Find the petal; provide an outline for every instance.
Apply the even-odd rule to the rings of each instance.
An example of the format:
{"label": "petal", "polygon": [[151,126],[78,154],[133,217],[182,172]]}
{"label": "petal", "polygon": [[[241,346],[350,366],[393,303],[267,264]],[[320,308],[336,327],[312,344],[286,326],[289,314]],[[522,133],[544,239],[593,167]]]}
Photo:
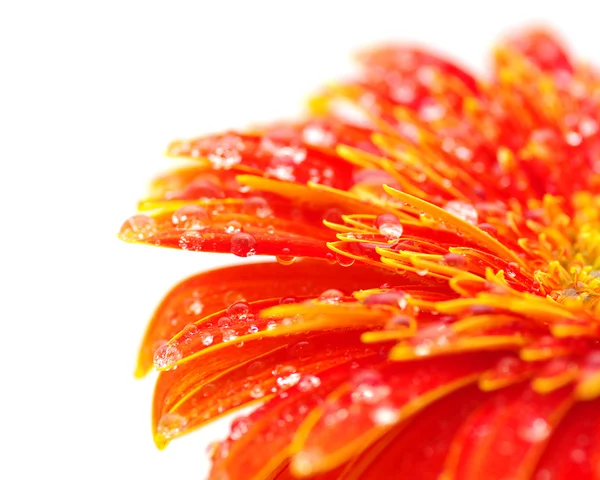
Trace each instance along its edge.
{"label": "petal", "polygon": [[419,472],[419,480],[438,479],[442,471],[449,447],[456,432],[465,420],[487,395],[475,386],[468,386],[446,396],[427,407],[404,424],[398,425],[366,451],[355,461],[349,464],[343,479],[383,479],[392,472],[396,478],[412,478],[415,472]]}
{"label": "petal", "polygon": [[227,440],[220,445],[215,453],[212,476],[218,478],[219,473],[226,473],[229,478],[262,479],[286,465],[291,454],[290,444],[299,425],[313,409],[324,401],[324,397],[359,368],[371,367],[385,362],[385,358],[380,355],[372,355],[361,359],[355,360],[318,373],[318,375],[306,375],[300,378],[297,384],[282,394],[276,396],[242,420],[242,429],[237,420],[232,427],[232,432]]}
{"label": "petal", "polygon": [[339,465],[361,451],[384,434],[397,423],[406,421],[433,402],[464,386],[477,381],[478,377],[488,368],[497,354],[461,355],[455,357],[426,359],[421,361],[394,364],[381,370],[357,376],[329,395],[327,401],[310,415],[299,430],[293,446],[299,450],[292,462],[292,469],[299,476],[306,477]]}
{"label": "petal", "polygon": [[542,478],[546,477],[585,480],[597,478],[600,461],[600,425],[598,421],[600,417],[600,400],[581,402],[575,405],[564,418],[553,434],[535,470],[532,478]]}
{"label": "petal", "polygon": [[[173,438],[200,426],[231,411],[267,398],[297,382],[302,374],[315,374],[334,365],[373,354],[374,350],[361,342],[360,337],[365,329],[346,329],[317,333],[300,332],[296,334],[251,338],[240,337],[230,342],[207,348],[174,369],[160,373],[154,395],[153,426],[156,444],[162,448]],[[312,354],[306,355],[295,346],[302,342],[309,346]],[[176,429],[168,428],[172,418],[179,418],[182,424]]]}
{"label": "petal", "polygon": [[219,269],[196,275],[185,280],[171,290],[158,307],[147,329],[139,354],[136,375],[143,376],[151,369],[156,349],[170,339],[187,325],[226,309],[235,302],[244,301],[250,302],[268,298],[286,298],[298,296],[317,296],[328,289],[335,288],[348,295],[354,291],[385,283],[391,276],[385,272],[369,269],[356,265],[352,267],[353,275],[346,275],[347,268],[323,262],[306,260],[286,266],[275,263],[258,263]]}
{"label": "petal", "polygon": [[466,479],[493,478],[529,478],[550,437],[573,403],[572,388],[564,388],[545,395],[540,395],[529,387],[521,384],[495,393],[484,405],[470,416],[456,437],[449,451],[449,456],[444,478],[462,478]]}

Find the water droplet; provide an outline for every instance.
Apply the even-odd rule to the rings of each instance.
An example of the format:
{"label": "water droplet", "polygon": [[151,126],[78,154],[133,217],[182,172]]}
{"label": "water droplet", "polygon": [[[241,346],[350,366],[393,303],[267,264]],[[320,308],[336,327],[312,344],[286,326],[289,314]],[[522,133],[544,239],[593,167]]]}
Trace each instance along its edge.
{"label": "water droplet", "polygon": [[227,309],[231,304],[239,302],[245,302],[246,300],[245,296],[241,292],[232,290],[225,293],[223,297],[224,305]]}
{"label": "water droplet", "polygon": [[297,384],[297,388],[302,392],[307,392],[319,387],[321,384],[321,380],[317,377],[313,375],[303,375]]}
{"label": "water droplet", "polygon": [[386,323],[386,329],[398,329],[409,328],[411,321],[410,317],[403,315],[395,315],[389,319]]}
{"label": "water droplet", "polygon": [[207,332],[204,332],[200,335],[200,339],[203,345],[208,346],[210,346],[213,342],[214,338],[213,335]]}
{"label": "water droplet", "polygon": [[280,305],[291,304],[297,303],[297,301],[295,298],[291,297],[285,297],[280,300]]}
{"label": "water droplet", "polygon": [[312,344],[306,341],[301,341],[292,346],[289,350],[290,357],[295,358],[301,360],[309,358],[314,352],[314,349]]}
{"label": "water droplet", "polygon": [[257,384],[250,389],[250,396],[255,399],[262,398],[265,394],[263,389],[261,385]]}
{"label": "water droplet", "polygon": [[251,235],[247,233],[236,233],[231,237],[230,250],[234,255],[242,257],[247,257],[251,256],[255,254],[256,239]]}
{"label": "water droplet", "polygon": [[250,364],[247,369],[248,376],[255,376],[261,374],[265,368],[265,363],[261,361],[258,360],[251,363]]}
{"label": "water droplet", "polygon": [[259,197],[251,197],[244,200],[242,207],[243,212],[249,215],[256,216],[259,218],[267,218],[273,215],[273,211],[271,207],[267,201],[263,198]]}
{"label": "water droplet", "polygon": [[406,305],[406,296],[405,292],[401,291],[388,291],[390,292],[385,292],[373,294],[365,298],[363,303],[366,305],[386,305],[397,306],[403,309]]}
{"label": "water droplet", "polygon": [[506,268],[506,274],[511,278],[515,278],[520,271],[520,267],[518,263],[514,262],[509,262]]}
{"label": "water droplet", "polygon": [[383,426],[387,426],[396,424],[400,418],[400,413],[398,409],[388,406],[381,406],[376,408],[372,411],[370,415],[371,419],[375,424]]}
{"label": "water droplet", "polygon": [[190,298],[192,299],[187,299],[184,303],[186,313],[189,315],[199,315],[202,313],[204,306],[202,302],[199,299],[195,298]]}
{"label": "water droplet", "polygon": [[161,436],[166,439],[170,439],[178,435],[183,432],[188,422],[186,418],[176,413],[167,413],[161,417],[158,423],[157,428],[157,434]]}
{"label": "water droplet", "polygon": [[231,424],[230,431],[230,438],[233,440],[237,440],[247,433],[249,428],[251,424],[247,417],[238,417],[233,420]]}
{"label": "water droplet", "polygon": [[542,418],[536,418],[528,425],[520,430],[520,436],[525,440],[531,443],[536,443],[541,442],[547,439],[551,432],[551,428],[549,424]]}
{"label": "water droplet", "polygon": [[213,383],[210,383],[203,385],[200,390],[203,397],[205,398],[209,398],[213,396],[217,393],[217,388]]}
{"label": "water droplet", "polygon": [[240,152],[244,149],[244,144],[242,139],[235,135],[227,134],[215,140],[212,146],[212,152],[205,156],[213,165],[217,169],[229,169],[242,161],[242,157]]}
{"label": "water droplet", "polygon": [[340,253],[336,253],[336,260],[339,265],[344,267],[348,267],[354,264],[355,263],[355,259],[341,254]]}
{"label": "water droplet", "polygon": [[458,268],[463,268],[467,265],[467,261],[463,255],[450,253],[443,256],[443,263],[448,266]]}
{"label": "water droplet", "polygon": [[413,351],[416,356],[426,356],[430,354],[433,349],[442,348],[448,346],[455,333],[445,324],[437,324],[435,325],[431,325],[420,330],[417,334],[411,341],[413,345]]}
{"label": "water droplet", "polygon": [[582,141],[582,137],[580,133],[576,132],[569,132],[565,135],[565,139],[566,143],[572,146],[576,146],[580,145]]}
{"label": "water droplet", "polygon": [[394,215],[392,214],[382,214],[378,216],[377,216],[375,220],[375,225],[378,229],[379,228],[383,225],[399,225],[400,223],[399,219]]}
{"label": "water droplet", "polygon": [[489,235],[493,237],[497,237],[497,230],[495,226],[491,224],[487,223],[480,223],[478,226],[479,229],[483,231]]}
{"label": "water droplet", "polygon": [[179,361],[182,357],[182,353],[177,346],[170,343],[167,343],[158,348],[155,352],[154,357],[154,362],[155,368],[163,370],[165,369],[167,370],[173,368],[174,364]]}
{"label": "water droplet", "polygon": [[197,205],[185,205],[174,212],[171,219],[173,224],[177,229],[184,230],[202,230],[206,228],[210,225],[210,218],[208,212],[204,207]]}
{"label": "water droplet", "polygon": [[571,450],[570,456],[571,460],[575,463],[577,464],[581,464],[585,462],[587,458],[587,454],[586,453],[583,449],[578,448]]}
{"label": "water droplet", "polygon": [[423,277],[428,275],[429,272],[428,269],[419,269],[414,272],[418,275]]}
{"label": "water droplet", "polygon": [[198,327],[194,324],[189,324],[184,327],[183,331],[183,335],[188,338],[193,336],[197,334],[198,332]]}
{"label": "water droplet", "polygon": [[256,325],[250,325],[248,328],[247,332],[250,334],[256,333],[260,330],[259,329]]}
{"label": "water droplet", "polygon": [[453,200],[446,203],[446,204],[443,208],[449,213],[463,220],[464,221],[473,225],[477,225],[478,221],[478,214],[476,210],[472,204],[463,201],[457,200]]}
{"label": "water droplet", "polygon": [[384,223],[379,226],[379,230],[380,234],[386,237],[390,240],[397,240],[402,236],[403,232],[403,226],[399,223]]}
{"label": "water droplet", "polygon": [[179,247],[183,250],[200,251],[204,242],[204,238],[202,234],[195,230],[191,230],[183,233],[180,238],[179,243]]}
{"label": "water droplet", "polygon": [[325,260],[330,264],[336,264],[336,258],[334,253],[330,252],[329,252],[325,254]]}
{"label": "water droplet", "polygon": [[230,234],[234,234],[239,233],[243,230],[242,225],[239,221],[233,220],[229,222],[228,222],[225,227],[224,229],[225,233]]}
{"label": "water droplet", "polygon": [[245,320],[250,312],[250,308],[249,305],[243,302],[236,302],[228,307],[226,311],[227,316],[232,319]]}
{"label": "water droplet", "polygon": [[[351,394],[352,401],[358,403],[377,404],[389,396],[392,389],[381,381],[380,377],[369,377],[364,375],[358,383]],[[353,383],[357,383],[355,378]]]}
{"label": "water droplet", "polygon": [[217,322],[217,326],[221,328],[226,328],[230,326],[231,324],[231,318],[227,316],[221,316]]}
{"label": "water droplet", "polygon": [[266,325],[266,329],[270,331],[271,330],[275,329],[277,327],[277,323],[276,322],[271,320],[272,321],[268,321]]}
{"label": "water droplet", "polygon": [[294,263],[297,257],[290,255],[291,252],[289,248],[286,247],[281,250],[281,255],[276,256],[277,262],[283,265],[290,265]]}
{"label": "water droplet", "polygon": [[220,333],[222,333],[222,337],[224,342],[229,342],[235,340],[238,336],[236,331],[232,329],[225,329]]}
{"label": "water droplet", "polygon": [[314,473],[315,467],[322,457],[322,455],[319,450],[315,449],[308,450],[304,450],[299,452],[292,457],[293,470],[303,477],[307,477],[312,475]]}
{"label": "water droplet", "polygon": [[146,215],[135,215],[128,219],[121,227],[120,234],[121,238],[128,241],[140,241],[147,240],[157,234],[157,228],[156,221],[152,218]]}
{"label": "water droplet", "polygon": [[334,289],[329,289],[324,292],[320,295],[318,300],[321,302],[331,304],[338,304],[343,302],[344,295],[341,291]]}
{"label": "water droplet", "polygon": [[300,379],[301,375],[296,370],[293,366],[277,366],[272,372],[273,376],[277,377],[276,380],[277,385],[281,388],[287,388],[292,386],[296,384]]}
{"label": "water droplet", "polygon": [[326,130],[321,126],[312,124],[313,125],[308,125],[303,129],[302,134],[303,141],[309,144],[320,146],[333,146],[335,142],[335,136],[330,132]]}

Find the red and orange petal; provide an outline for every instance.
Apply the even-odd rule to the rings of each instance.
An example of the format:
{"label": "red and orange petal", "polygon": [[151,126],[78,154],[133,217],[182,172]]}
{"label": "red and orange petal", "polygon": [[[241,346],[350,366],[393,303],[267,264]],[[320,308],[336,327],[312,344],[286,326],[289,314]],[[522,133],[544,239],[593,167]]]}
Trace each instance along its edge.
{"label": "red and orange petal", "polygon": [[120,236],[127,241],[195,251],[277,256],[278,262],[246,265],[199,274],[177,285],[159,305],[142,342],[136,374],[142,377],[153,365],[160,371],[153,406],[153,431],[158,446],[244,406],[260,404],[254,412],[233,422],[229,437],[214,448],[211,478],[224,479],[536,478],[600,478],[600,223],[600,75],[591,68],[573,61],[563,45],[547,32],[535,30],[513,35],[495,49],[492,77],[479,79],[454,63],[420,48],[391,45],[361,53],[360,70],[354,79],[325,88],[311,102],[311,114],[304,120],[172,143],[167,153],[188,162],[157,178],[135,216],[123,224]]}

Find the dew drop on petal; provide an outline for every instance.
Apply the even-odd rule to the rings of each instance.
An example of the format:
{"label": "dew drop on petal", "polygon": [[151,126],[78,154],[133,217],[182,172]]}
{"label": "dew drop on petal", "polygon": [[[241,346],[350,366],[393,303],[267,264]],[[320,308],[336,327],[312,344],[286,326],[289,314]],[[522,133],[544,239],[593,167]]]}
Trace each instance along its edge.
{"label": "dew drop on petal", "polygon": [[300,380],[301,374],[297,372],[293,366],[277,366],[272,372],[273,376],[276,377],[276,381],[277,385],[281,388],[287,388],[295,385]]}
{"label": "dew drop on petal", "polygon": [[380,234],[386,237],[390,240],[397,240],[402,236],[403,232],[403,228],[400,223],[394,224],[388,223],[384,223],[379,226],[379,230]]}
{"label": "dew drop on petal", "polygon": [[258,197],[251,197],[243,200],[242,210],[245,214],[255,216],[259,218],[265,218],[269,217],[273,215],[273,211],[271,207],[268,202],[264,198]]}
{"label": "dew drop on petal", "polygon": [[188,422],[186,418],[176,413],[167,413],[161,417],[158,423],[157,428],[157,434],[161,436],[166,439],[172,438],[182,433],[186,426]]}
{"label": "dew drop on petal", "polygon": [[250,390],[250,396],[255,399],[262,398],[265,394],[264,390],[260,384],[255,384]]}
{"label": "dew drop on petal", "polygon": [[319,297],[319,301],[325,303],[334,304],[338,304],[343,302],[344,295],[341,291],[334,289],[329,289],[322,293]]}
{"label": "dew drop on petal", "polygon": [[224,229],[225,233],[230,234],[236,234],[241,232],[243,228],[242,229],[242,225],[239,221],[233,220],[229,222],[228,222],[225,227]]}
{"label": "dew drop on petal", "polygon": [[447,202],[443,208],[449,213],[463,220],[464,221],[473,225],[477,225],[478,221],[478,214],[476,210],[472,204],[459,200],[452,200]]}
{"label": "dew drop on petal", "polygon": [[250,308],[249,305],[243,302],[236,302],[229,306],[226,311],[226,314],[230,319],[245,320],[248,316],[250,312]]}
{"label": "dew drop on petal", "polygon": [[166,343],[160,347],[155,351],[154,358],[154,362],[155,368],[160,369],[169,369],[173,367],[182,357],[182,353],[177,346],[170,343]]}
{"label": "dew drop on petal", "polygon": [[206,228],[210,225],[210,220],[209,215],[206,209],[199,205],[185,205],[174,212],[171,219],[172,223],[177,229],[186,230],[202,230]]}
{"label": "dew drop on petal", "polygon": [[209,346],[213,343],[213,339],[214,339],[213,335],[207,332],[203,332],[200,336],[200,339],[203,345],[208,346]]}
{"label": "dew drop on petal", "polygon": [[355,387],[351,394],[352,401],[356,403],[377,404],[389,396],[391,392],[391,388],[381,381],[380,377],[373,377],[363,376],[362,380],[358,381],[354,378]]}
{"label": "dew drop on petal", "polygon": [[255,254],[256,239],[251,235],[247,233],[236,233],[231,237],[230,248],[231,253],[237,256],[243,257],[247,257],[251,256]]}
{"label": "dew drop on petal", "polygon": [[467,262],[463,255],[450,253],[443,256],[443,262],[445,265],[457,268],[462,268],[466,266]]}
{"label": "dew drop on petal", "polygon": [[179,243],[179,247],[183,250],[198,251],[202,250],[202,246],[205,240],[202,234],[195,230],[191,230],[183,233],[180,237]]}
{"label": "dew drop on petal", "polygon": [[551,428],[549,424],[542,418],[536,418],[528,425],[520,429],[519,433],[522,438],[527,441],[531,443],[536,443],[541,442],[547,439],[551,432]]}
{"label": "dew drop on petal", "polygon": [[305,375],[300,378],[297,384],[297,388],[302,392],[307,392],[319,387],[321,385],[321,381],[319,377],[312,375]]}
{"label": "dew drop on petal", "polygon": [[285,265],[289,265],[293,264],[296,260],[296,257],[289,254],[291,253],[290,249],[286,247],[282,249],[281,254],[276,257],[276,259],[280,264]]}
{"label": "dew drop on petal", "polygon": [[184,327],[183,332],[183,336],[187,337],[191,337],[197,334],[198,332],[198,327],[194,324],[189,324]]}
{"label": "dew drop on petal", "polygon": [[188,315],[200,315],[204,308],[204,304],[197,298],[191,298],[184,301],[185,310]]}
{"label": "dew drop on petal", "polygon": [[377,425],[385,426],[394,425],[399,421],[400,417],[400,413],[398,409],[388,406],[383,405],[376,408],[370,413],[371,420]]}
{"label": "dew drop on petal", "polygon": [[355,259],[338,253],[336,255],[336,259],[337,263],[341,266],[346,267],[352,266],[355,262]]}
{"label": "dew drop on petal", "polygon": [[142,241],[148,239],[157,234],[157,228],[156,221],[149,216],[140,214],[133,216],[124,222],[121,228],[120,233],[121,238],[128,241]]}
{"label": "dew drop on petal", "polygon": [[235,340],[238,336],[236,331],[232,329],[225,329],[220,333],[222,333],[222,337],[224,342],[229,342]]}
{"label": "dew drop on petal", "polygon": [[289,352],[290,357],[295,358],[302,360],[309,358],[314,352],[313,346],[310,342],[306,341],[302,341],[295,344],[290,347]]}
{"label": "dew drop on petal", "polygon": [[399,225],[400,223],[399,219],[394,215],[392,214],[382,214],[378,216],[377,216],[375,220],[375,225],[378,229],[379,228],[383,225]]}
{"label": "dew drop on petal", "polygon": [[256,325],[250,325],[248,328],[247,332],[250,334],[256,333],[260,330],[259,329]]}
{"label": "dew drop on petal", "polygon": [[297,453],[292,459],[292,467],[294,471],[301,476],[309,476],[313,474],[315,470],[316,465],[322,459],[322,454],[319,450],[315,449],[311,449],[309,450],[304,450]]}
{"label": "dew drop on petal", "polygon": [[387,321],[385,325],[386,329],[399,329],[408,328],[411,323],[411,318],[405,315],[394,315]]}
{"label": "dew drop on petal", "polygon": [[227,316],[221,316],[217,322],[217,326],[221,328],[226,328],[230,326],[231,324],[231,318]]}
{"label": "dew drop on petal", "polygon": [[277,324],[276,322],[271,320],[272,321],[268,321],[266,325],[266,329],[270,331],[271,330],[275,330],[273,329],[277,328]]}

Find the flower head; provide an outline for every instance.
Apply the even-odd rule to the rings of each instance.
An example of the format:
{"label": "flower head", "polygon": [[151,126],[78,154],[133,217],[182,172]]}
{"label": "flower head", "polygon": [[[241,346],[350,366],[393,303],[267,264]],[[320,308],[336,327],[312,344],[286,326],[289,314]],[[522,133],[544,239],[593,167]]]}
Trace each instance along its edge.
{"label": "flower head", "polygon": [[194,251],[277,256],[278,263],[255,263],[202,273],[178,284],[162,301],[149,325],[139,356],[138,375],[143,375],[154,365],[160,371],[154,397],[153,425],[157,446],[165,446],[170,440],[240,408],[259,403],[255,412],[234,421],[228,438],[214,448],[212,479],[314,478],[325,479],[436,478],[597,478],[600,466],[600,75],[591,67],[574,62],[555,38],[544,31],[526,31],[505,41],[494,51],[494,69],[489,77],[479,80],[457,65],[424,50],[393,45],[362,53],[358,77],[329,87],[311,101],[311,114],[301,121],[174,142],[168,153],[190,162],[156,179],[138,214],[127,221],[120,232],[124,240]]}

